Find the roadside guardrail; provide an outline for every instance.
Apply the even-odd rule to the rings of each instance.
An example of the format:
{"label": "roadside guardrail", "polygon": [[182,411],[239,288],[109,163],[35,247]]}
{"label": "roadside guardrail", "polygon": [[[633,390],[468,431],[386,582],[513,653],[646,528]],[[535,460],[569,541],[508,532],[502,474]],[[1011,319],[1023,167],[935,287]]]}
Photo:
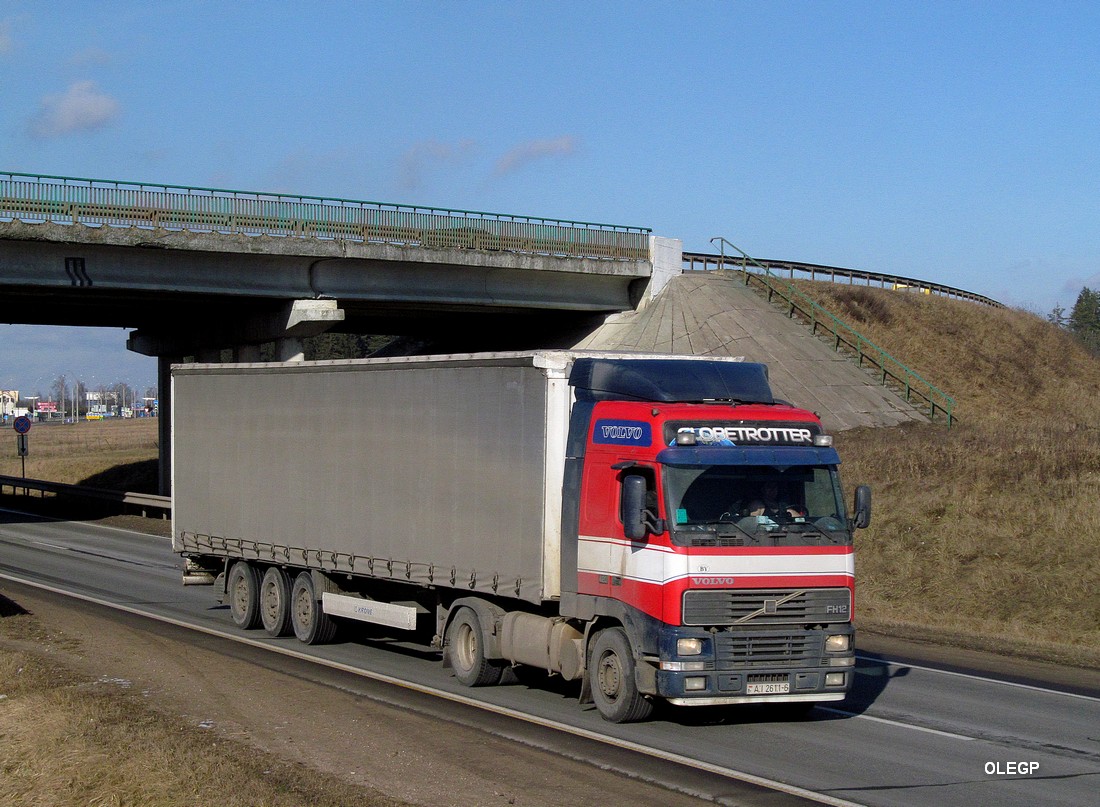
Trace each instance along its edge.
{"label": "roadside guardrail", "polygon": [[0,475],[0,495],[9,489],[13,495],[18,490],[23,490],[27,496],[31,490],[38,491],[43,499],[48,492],[60,496],[97,500],[140,510],[142,516],[149,516],[151,512],[165,519],[171,517],[172,501],[171,497],[135,492],[128,492],[11,476]]}

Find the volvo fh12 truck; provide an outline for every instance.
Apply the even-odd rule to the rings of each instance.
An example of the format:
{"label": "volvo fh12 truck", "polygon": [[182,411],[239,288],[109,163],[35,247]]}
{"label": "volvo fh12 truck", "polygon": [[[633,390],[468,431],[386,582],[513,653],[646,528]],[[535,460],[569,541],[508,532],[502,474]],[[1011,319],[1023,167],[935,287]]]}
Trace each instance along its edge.
{"label": "volvo fh12 truck", "polygon": [[579,698],[616,723],[647,718],[658,700],[681,706],[775,703],[807,705],[842,699],[853,683],[853,531],[870,519],[870,490],[859,487],[851,513],[846,509],[837,470],[839,458],[817,415],[773,398],[765,365],[734,360],[660,355],[542,351],[275,364],[183,364],[172,369],[174,547],[186,560],[184,583],[214,583],[237,626],[312,643],[331,641],[339,624],[359,619],[430,642],[459,681],[472,687],[497,684],[510,666],[529,665],[577,682]]}

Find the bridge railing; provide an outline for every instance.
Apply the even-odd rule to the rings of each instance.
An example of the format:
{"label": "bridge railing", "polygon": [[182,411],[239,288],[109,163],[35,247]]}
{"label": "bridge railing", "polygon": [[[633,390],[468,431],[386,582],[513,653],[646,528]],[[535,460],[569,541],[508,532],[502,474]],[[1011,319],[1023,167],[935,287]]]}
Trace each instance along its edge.
{"label": "bridge railing", "polygon": [[44,221],[93,226],[130,226],[217,233],[348,240],[442,249],[469,249],[617,260],[648,260],[651,229],[536,217],[315,197],[0,172],[0,220]]}
{"label": "bridge railing", "polygon": [[[788,281],[776,276],[765,266],[725,239],[719,237],[712,240],[722,251],[713,267],[742,271],[746,286],[756,285],[770,302],[778,302],[787,309],[788,316],[801,318],[815,335],[827,336],[837,351],[843,349],[853,354],[861,368],[869,364],[883,386],[895,386],[907,402],[920,406],[934,422],[938,414],[946,418],[947,425],[951,426],[954,420],[955,400],[899,361],[796,288]],[[727,246],[735,251],[737,256],[724,254]]]}
{"label": "bridge railing", "polygon": [[[1005,307],[1002,303],[980,294],[938,283],[894,274],[791,261],[766,259],[754,259],[754,266],[750,267],[749,271],[766,269],[774,275],[785,274],[791,279],[827,280],[834,283],[844,280],[851,284],[871,285],[910,292],[935,295],[964,300],[999,308]],[[728,261],[728,257],[720,254],[684,252],[683,257],[685,271],[706,270],[723,261]]]}

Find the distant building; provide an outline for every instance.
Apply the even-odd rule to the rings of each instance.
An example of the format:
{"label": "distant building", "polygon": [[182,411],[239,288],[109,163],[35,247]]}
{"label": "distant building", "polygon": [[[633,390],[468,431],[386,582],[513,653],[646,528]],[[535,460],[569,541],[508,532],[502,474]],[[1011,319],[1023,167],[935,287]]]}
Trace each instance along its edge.
{"label": "distant building", "polygon": [[19,399],[19,390],[0,390],[0,416],[6,419],[14,414],[17,403]]}

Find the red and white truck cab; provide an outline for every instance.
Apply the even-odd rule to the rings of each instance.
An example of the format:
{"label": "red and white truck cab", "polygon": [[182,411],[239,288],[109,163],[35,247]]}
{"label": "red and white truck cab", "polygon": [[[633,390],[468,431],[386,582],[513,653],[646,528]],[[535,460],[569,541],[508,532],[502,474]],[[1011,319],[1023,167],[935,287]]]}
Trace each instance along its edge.
{"label": "red and white truck cab", "polygon": [[[678,705],[718,705],[769,701],[806,704],[843,699],[852,684],[854,661],[852,617],[854,594],[852,526],[864,526],[870,517],[870,492],[862,486],[857,492],[856,519],[848,519],[837,472],[839,457],[816,415],[773,399],[763,364],[644,360],[621,360],[592,367],[578,360],[570,379],[576,396],[571,437],[578,449],[583,428],[583,471],[577,488],[576,555],[576,600],[585,619],[603,613],[620,624],[635,652],[635,669],[623,664],[620,654],[591,651],[588,672],[593,696],[605,715],[632,711],[621,678],[633,677],[640,697],[656,696]],[[563,593],[563,612],[573,602]],[[646,710],[637,697],[632,708]]]}

